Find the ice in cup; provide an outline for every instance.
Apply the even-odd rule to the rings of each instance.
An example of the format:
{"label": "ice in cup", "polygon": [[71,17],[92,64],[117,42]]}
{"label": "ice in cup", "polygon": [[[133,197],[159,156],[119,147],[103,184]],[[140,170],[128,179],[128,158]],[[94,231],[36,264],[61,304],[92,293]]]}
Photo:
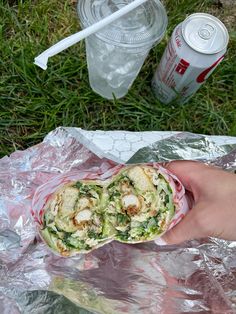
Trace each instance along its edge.
{"label": "ice in cup", "polygon": [[[165,9],[159,0],[149,0],[132,11],[104,28],[100,31],[86,38],[86,52],[90,86],[98,94],[107,99],[120,98],[126,95],[128,91],[138,74],[151,48],[161,40],[165,32],[167,25],[167,17]],[[100,1],[94,0],[80,0],[78,3],[78,13],[82,27],[86,28],[110,15],[131,2],[130,0],[104,0]]]}

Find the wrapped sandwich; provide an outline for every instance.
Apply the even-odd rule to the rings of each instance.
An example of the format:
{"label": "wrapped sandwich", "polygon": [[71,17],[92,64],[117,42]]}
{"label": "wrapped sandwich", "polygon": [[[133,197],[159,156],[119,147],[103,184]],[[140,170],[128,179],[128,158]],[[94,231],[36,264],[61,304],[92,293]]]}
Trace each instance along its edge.
{"label": "wrapped sandwich", "polygon": [[103,192],[103,186],[97,181],[77,181],[64,186],[54,193],[46,204],[44,209],[43,224],[43,228],[40,233],[50,247],[64,256],[73,255],[77,252],[85,253],[104,244],[109,238],[105,230],[104,218],[103,214],[106,203],[105,195]]}
{"label": "wrapped sandwich", "polygon": [[45,242],[56,252],[63,256],[71,256],[80,253],[86,253],[107,243],[113,240],[129,243],[135,243],[149,241],[156,239],[171,227],[175,225],[184,215],[186,210],[186,204],[183,186],[176,177],[157,164],[140,164],[142,165],[125,166],[110,178],[104,181],[94,180],[79,180],[60,185],[47,199],[41,211],[40,233]]}
{"label": "wrapped sandwich", "polygon": [[162,170],[153,167],[138,165],[139,166],[128,167],[124,169],[114,178],[112,182],[107,188],[109,199],[105,212],[105,218],[116,230],[116,239],[123,242],[140,242],[153,240],[159,235],[166,231],[170,222],[174,215],[175,211],[174,197],[175,193],[172,185],[170,185],[168,177]]}

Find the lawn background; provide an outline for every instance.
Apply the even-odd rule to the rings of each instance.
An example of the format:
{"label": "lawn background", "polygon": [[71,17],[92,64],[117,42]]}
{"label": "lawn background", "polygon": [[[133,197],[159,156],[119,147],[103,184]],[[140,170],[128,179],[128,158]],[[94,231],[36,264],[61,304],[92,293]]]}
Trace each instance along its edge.
{"label": "lawn background", "polygon": [[[236,5],[236,0],[221,1],[215,0],[168,0],[164,1],[168,14],[169,21],[167,33],[161,43],[152,50],[135,82],[126,97],[119,100],[107,101],[96,94],[89,88],[84,41],[68,49],[55,57],[50,59],[47,72],[42,70],[33,64],[33,58],[59,40],[79,30],[79,23],[76,12],[76,1],[69,0],[13,1],[6,1],[0,0],[0,157],[9,154],[15,150],[22,150],[40,142],[47,133],[59,126],[74,126],[92,130],[98,129],[109,130],[117,129],[138,131],[157,130],[169,130],[188,131],[197,133],[236,136]],[[195,12],[204,12],[213,14],[221,19],[227,26],[230,36],[230,42],[226,58],[195,96],[186,105],[162,105],[154,96],[151,89],[151,79],[174,27],[188,15]]]}

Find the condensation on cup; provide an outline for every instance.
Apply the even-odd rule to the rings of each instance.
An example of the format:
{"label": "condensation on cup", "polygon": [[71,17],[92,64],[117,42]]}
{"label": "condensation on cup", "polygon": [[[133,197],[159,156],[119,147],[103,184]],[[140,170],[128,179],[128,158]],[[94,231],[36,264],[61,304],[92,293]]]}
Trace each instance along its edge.
{"label": "condensation on cup", "polygon": [[229,39],[228,31],[223,23],[218,19],[211,15],[203,13],[197,13],[191,15],[174,29],[173,33],[152,81],[152,87],[157,98],[163,103],[167,104],[175,100],[178,103],[184,103],[188,101],[206,80],[223,59],[225,55]]}

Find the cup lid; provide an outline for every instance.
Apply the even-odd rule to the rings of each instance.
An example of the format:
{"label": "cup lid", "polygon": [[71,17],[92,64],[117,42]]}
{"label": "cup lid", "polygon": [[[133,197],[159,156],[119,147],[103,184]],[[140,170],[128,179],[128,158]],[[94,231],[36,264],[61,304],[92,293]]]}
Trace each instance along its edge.
{"label": "cup lid", "polygon": [[[100,31],[96,33],[96,36],[105,41],[115,45],[130,46],[136,46],[138,47],[146,45],[150,45],[161,40],[166,30],[167,24],[167,15],[165,9],[159,0],[149,0],[132,11],[133,12],[128,13],[114,22],[105,27]],[[80,0],[78,3],[78,13],[82,27],[85,28],[99,21],[133,1],[131,0]]]}

